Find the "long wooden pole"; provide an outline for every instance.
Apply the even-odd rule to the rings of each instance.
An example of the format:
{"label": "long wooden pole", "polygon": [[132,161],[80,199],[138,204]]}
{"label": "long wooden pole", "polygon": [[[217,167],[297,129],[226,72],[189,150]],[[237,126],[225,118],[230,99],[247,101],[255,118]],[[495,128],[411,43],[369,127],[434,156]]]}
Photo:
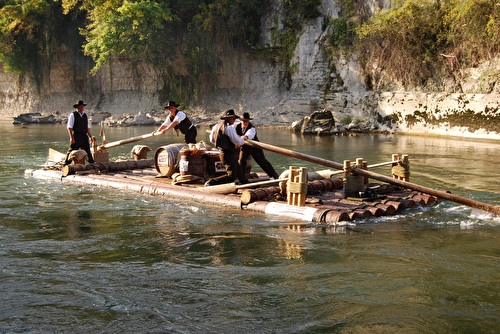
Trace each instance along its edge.
{"label": "long wooden pole", "polygon": [[382,181],[387,183],[391,183],[402,187],[414,190],[431,195],[435,196],[439,198],[448,200],[456,202],[461,204],[493,213],[500,216],[500,206],[496,206],[489,204],[466,198],[452,194],[447,192],[425,187],[420,185],[401,180],[395,179],[369,171],[361,169],[356,166],[351,168],[352,173],[368,177]]}
{"label": "long wooden pole", "polygon": [[106,149],[131,143],[143,140],[154,137],[155,136],[161,135],[161,133],[157,132],[152,132],[154,133],[150,133],[139,136],[129,138],[121,140],[103,144],[98,146],[98,150],[102,149]]}
{"label": "long wooden pole", "polygon": [[[354,174],[364,176],[401,187],[418,191],[435,196],[439,198],[456,202],[468,206],[496,214],[496,215],[500,215],[500,207],[451,194],[447,192],[433,189],[405,181],[396,179],[362,169],[356,166],[351,166],[350,171]],[[339,169],[343,169],[344,168],[343,164],[302,153],[282,148],[261,142],[250,140],[245,140],[245,143],[250,146],[268,150],[277,153],[329,167]]]}
{"label": "long wooden pole", "polygon": [[343,170],[344,166],[343,164],[328,160],[317,157],[307,154],[283,148],[265,143],[248,139],[244,142],[250,146],[268,150],[277,153],[295,158],[306,161],[319,164],[324,166],[331,167],[336,169]]}
{"label": "long wooden pole", "polygon": [[206,187],[201,187],[197,189],[206,192],[214,193],[223,194],[235,193],[238,189],[245,189],[258,187],[264,185],[268,185],[277,183],[288,180],[288,178],[284,178],[280,179],[275,179],[256,182],[251,182],[247,184],[240,185],[236,185],[234,182],[225,184],[217,185]]}
{"label": "long wooden pole", "polygon": [[[342,170],[333,171],[329,170],[325,170],[327,171],[317,171],[315,172],[326,178],[330,178],[335,175],[343,174],[345,172]],[[367,165],[367,168],[373,168],[390,165],[394,164],[397,161],[389,161],[387,162],[383,162],[370,165]]]}

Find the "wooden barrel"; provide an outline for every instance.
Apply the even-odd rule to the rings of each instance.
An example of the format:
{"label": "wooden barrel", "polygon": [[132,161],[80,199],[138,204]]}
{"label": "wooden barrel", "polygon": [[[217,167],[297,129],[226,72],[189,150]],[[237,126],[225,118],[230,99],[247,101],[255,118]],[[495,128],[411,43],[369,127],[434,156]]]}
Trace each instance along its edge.
{"label": "wooden barrel", "polygon": [[156,169],[162,176],[169,177],[175,173],[178,169],[181,157],[180,150],[187,144],[169,144],[171,145],[162,146],[157,149],[155,153],[155,165]]}
{"label": "wooden barrel", "polygon": [[194,175],[202,177],[205,177],[206,171],[206,162],[204,158],[202,153],[197,153],[199,152],[194,153],[191,151],[181,151],[181,159],[179,164],[180,174],[183,175]]}
{"label": "wooden barrel", "polygon": [[215,150],[211,150],[213,151],[208,151],[202,156],[205,160],[206,169],[207,175],[210,179],[210,177],[215,177],[226,174],[226,170],[220,159],[220,152]]}

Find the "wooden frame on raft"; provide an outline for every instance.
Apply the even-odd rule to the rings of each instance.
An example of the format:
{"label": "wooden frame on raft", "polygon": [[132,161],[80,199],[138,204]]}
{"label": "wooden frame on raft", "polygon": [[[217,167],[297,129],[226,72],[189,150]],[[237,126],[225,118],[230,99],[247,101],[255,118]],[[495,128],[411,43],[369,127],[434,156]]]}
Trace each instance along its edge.
{"label": "wooden frame on raft", "polygon": [[287,202],[289,205],[300,206],[305,206],[306,197],[307,193],[307,188],[308,176],[306,167],[300,167],[290,166],[289,173],[289,179],[287,183]]}

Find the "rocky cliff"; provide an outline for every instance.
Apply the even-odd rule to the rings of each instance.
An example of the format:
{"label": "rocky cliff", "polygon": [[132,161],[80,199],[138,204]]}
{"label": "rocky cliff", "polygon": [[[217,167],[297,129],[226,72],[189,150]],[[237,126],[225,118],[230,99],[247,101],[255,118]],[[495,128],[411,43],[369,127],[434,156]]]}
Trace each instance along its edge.
{"label": "rocky cliff", "polygon": [[[232,108],[241,114],[244,110],[250,112],[256,124],[275,125],[287,125],[317,110],[331,110],[337,122],[347,125],[361,125],[368,129],[394,131],[409,133],[441,134],[475,138],[500,139],[500,77],[500,59],[463,72],[459,83],[454,83],[448,87],[460,87],[460,91],[448,89],[446,84],[440,91],[426,92],[422,90],[406,91],[400,88],[389,91],[370,91],[364,86],[365,79],[356,61],[356,54],[349,58],[328,59],[325,52],[323,22],[338,15],[338,8],[335,0],[323,0],[320,10],[322,15],[304,24],[292,61],[295,69],[288,81],[283,80],[283,65],[246,54],[236,54],[223,60],[219,72],[214,94],[198,97],[197,101],[181,101],[183,105],[198,122],[213,122],[222,110]],[[22,78],[0,71],[0,115],[7,117],[29,112],[56,113],[69,113],[74,102],[82,98],[88,103],[87,112],[100,111],[114,114],[146,114],[161,109],[165,84],[165,73],[146,64],[132,66],[117,59],[95,76],[88,75],[91,65],[83,61],[77,65],[68,51],[61,47],[47,77],[38,86],[29,77]],[[263,22],[262,44],[271,43],[271,32],[279,27],[281,11],[281,1],[275,0],[274,9]],[[366,1],[374,13],[390,5],[390,1]],[[170,99],[178,100],[173,95]]]}

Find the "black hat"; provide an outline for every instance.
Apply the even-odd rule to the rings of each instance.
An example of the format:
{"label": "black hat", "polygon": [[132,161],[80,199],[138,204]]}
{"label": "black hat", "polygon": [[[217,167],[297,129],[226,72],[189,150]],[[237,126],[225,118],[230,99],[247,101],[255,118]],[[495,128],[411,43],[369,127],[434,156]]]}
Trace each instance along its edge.
{"label": "black hat", "polygon": [[171,100],[167,102],[164,108],[164,109],[168,109],[171,106],[179,107],[181,105],[179,104],[178,104],[174,101]]}
{"label": "black hat", "polygon": [[244,112],[243,115],[244,116],[240,119],[245,120],[253,120],[253,118],[251,118],[248,112]]}
{"label": "black hat", "polygon": [[220,117],[220,119],[224,119],[232,117],[239,118],[241,118],[237,115],[236,115],[233,109],[230,109],[226,111],[223,115],[223,116]]}
{"label": "black hat", "polygon": [[81,105],[86,106],[86,104],[82,101],[84,100],[80,100],[75,104],[74,103],[73,107],[76,108]]}

